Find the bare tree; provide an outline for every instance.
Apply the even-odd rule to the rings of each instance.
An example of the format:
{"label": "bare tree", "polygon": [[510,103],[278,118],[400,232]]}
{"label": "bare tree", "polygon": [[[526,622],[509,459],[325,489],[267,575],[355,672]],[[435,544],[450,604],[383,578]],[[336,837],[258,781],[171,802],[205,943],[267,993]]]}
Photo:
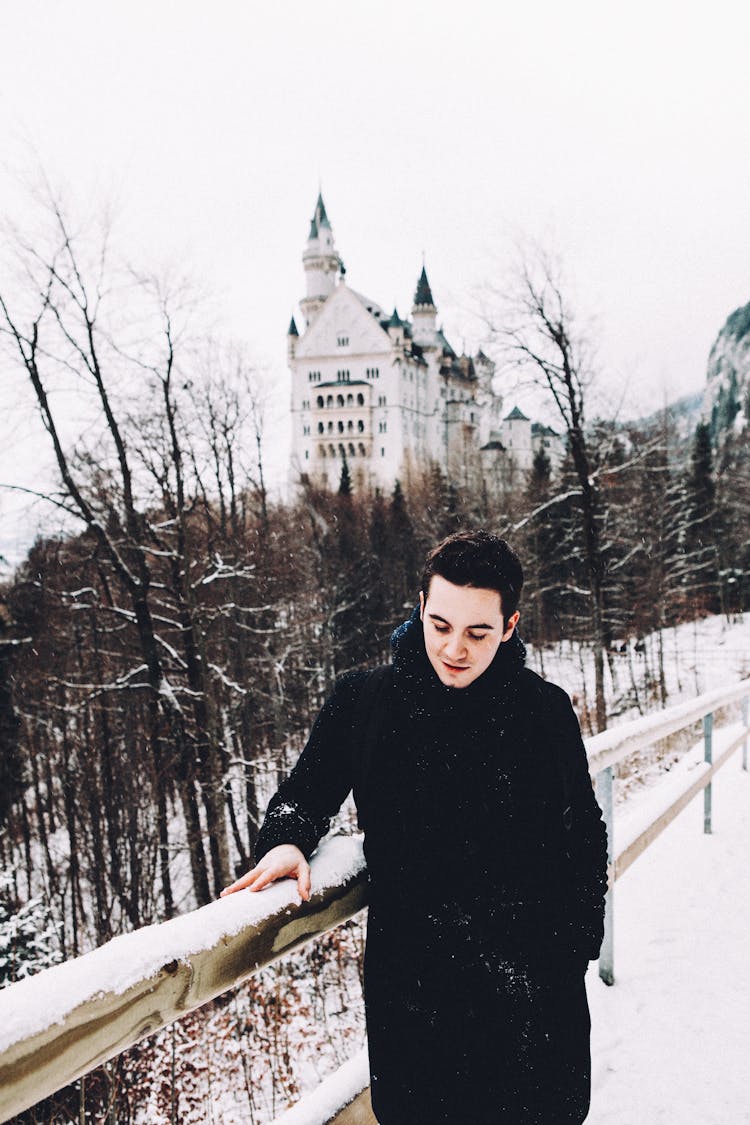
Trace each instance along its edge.
{"label": "bare tree", "polygon": [[[113,296],[112,274],[107,255],[107,239],[103,238],[94,262],[88,261],[56,198],[49,202],[54,241],[48,252],[24,243],[20,247],[25,272],[24,311],[13,310],[8,292],[0,293],[0,331],[10,342],[18,362],[31,383],[42,422],[51,440],[63,488],[65,509],[83,522],[115,580],[128,596],[130,617],[139,640],[141,662],[120,686],[135,689],[143,683],[147,686],[149,742],[154,776],[160,845],[160,869],[165,914],[172,915],[174,907],[169,861],[167,793],[176,765],[188,827],[196,895],[202,903],[210,898],[192,768],[186,746],[183,712],[167,676],[155,616],[152,583],[153,534],[138,498],[138,484],[123,413],[117,406],[117,389],[123,380],[137,380],[138,371],[123,363],[123,350],[116,342],[108,306]],[[92,394],[103,421],[96,450],[69,446],[65,443],[58,411],[48,385],[62,378],[85,386]],[[162,386],[169,388],[174,356],[170,321],[163,323]]]}
{"label": "bare tree", "polygon": [[548,395],[563,426],[576,479],[576,504],[579,515],[594,654],[597,729],[606,727],[604,672],[607,641],[604,608],[605,559],[601,539],[601,498],[595,463],[587,436],[585,412],[586,398],[594,376],[590,353],[563,290],[560,270],[544,252],[536,250],[525,253],[521,261],[515,285],[499,310],[489,313],[489,327],[507,362],[530,375]]}

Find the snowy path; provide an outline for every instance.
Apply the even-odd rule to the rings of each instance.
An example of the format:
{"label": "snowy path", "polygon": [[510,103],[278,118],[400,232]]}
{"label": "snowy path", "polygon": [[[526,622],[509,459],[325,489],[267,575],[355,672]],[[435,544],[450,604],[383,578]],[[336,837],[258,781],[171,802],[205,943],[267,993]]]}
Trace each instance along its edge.
{"label": "snowy path", "polygon": [[601,982],[593,964],[586,979],[592,1016],[593,1098],[587,1125],[742,1125],[750,1122],[750,773],[741,771],[739,751],[717,774],[713,788],[713,836],[703,836],[703,794],[692,803],[615,885],[615,986],[609,989]]}

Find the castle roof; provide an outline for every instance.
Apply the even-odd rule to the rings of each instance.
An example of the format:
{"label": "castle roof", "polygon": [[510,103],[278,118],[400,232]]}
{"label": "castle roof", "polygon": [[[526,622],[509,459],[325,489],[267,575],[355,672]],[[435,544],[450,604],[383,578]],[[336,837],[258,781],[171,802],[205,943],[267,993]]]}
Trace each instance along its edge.
{"label": "castle roof", "polygon": [[456,358],[456,354],[454,350],[447,340],[443,332],[442,327],[436,331],[436,342],[442,349],[443,355],[453,358]]}
{"label": "castle roof", "polygon": [[326,227],[330,228],[330,223],[328,219],[322,196],[320,192],[318,198],[316,205],[316,209],[315,213],[319,227]]}
{"label": "castle roof", "polygon": [[434,302],[427,276],[425,267],[423,266],[417,285],[414,298],[414,307],[425,306],[430,306],[434,308]]}
{"label": "castle roof", "polygon": [[318,228],[315,215],[314,215],[311,221],[310,231],[308,236],[308,240],[318,239]]}
{"label": "castle roof", "polygon": [[530,421],[520,410],[516,405],[511,412],[506,416],[505,421],[517,420]]}
{"label": "castle roof", "polygon": [[374,301],[362,294],[352,289],[350,290],[368,312],[378,321],[382,323],[384,327],[387,325],[387,318],[383,309]]}
{"label": "castle roof", "polygon": [[531,427],[533,435],[538,436],[558,437],[558,432],[543,423],[533,422]]}
{"label": "castle roof", "polygon": [[297,327],[295,321],[294,316],[292,316],[289,327],[287,335],[296,337],[299,335]]}

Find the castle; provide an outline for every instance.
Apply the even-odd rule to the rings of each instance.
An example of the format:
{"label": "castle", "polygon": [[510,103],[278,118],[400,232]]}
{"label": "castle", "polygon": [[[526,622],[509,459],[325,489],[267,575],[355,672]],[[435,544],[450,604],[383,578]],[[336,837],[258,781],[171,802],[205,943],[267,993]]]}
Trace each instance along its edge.
{"label": "castle", "polygon": [[293,316],[287,334],[288,358],[292,379],[292,476],[295,484],[303,474],[322,487],[337,488],[345,460],[356,488],[380,487],[386,489],[435,463],[459,483],[480,475],[489,486],[512,483],[513,476],[530,470],[536,449],[545,447],[554,466],[561,456],[561,443],[552,430],[531,422],[516,408],[503,418],[503,398],[492,387],[495,365],[481,350],[474,356],[457,355],[438,325],[437,310],[424,265],[417,282],[410,320],[402,319],[395,308],[390,316],[378,304],[348,287],[324,203],[319,194],[302,258],[306,281],[306,296],[299,302],[304,324],[301,335]]}

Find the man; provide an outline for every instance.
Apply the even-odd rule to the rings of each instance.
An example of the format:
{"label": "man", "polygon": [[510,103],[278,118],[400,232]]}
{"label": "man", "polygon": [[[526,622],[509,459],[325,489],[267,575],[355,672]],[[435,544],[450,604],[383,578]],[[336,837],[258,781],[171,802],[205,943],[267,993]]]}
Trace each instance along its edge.
{"label": "man", "polygon": [[589,1019],[583,972],[601,945],[606,880],[606,835],[592,789],[578,723],[566,693],[524,667],[525,649],[516,632],[523,575],[519,559],[505,541],[480,530],[452,535],[427,556],[418,607],[392,638],[393,660],[386,673],[353,672],[341,678],[320,713],[297,765],[272,799],[256,845],[256,867],[225,891],[258,890],[282,876],[296,877],[302,898],[310,895],[309,858],[350,789],[354,791],[370,881],[365,993],[373,1109],[381,1125],[502,1125],[553,1125],[583,1122],[588,1111],[590,1086]]}

